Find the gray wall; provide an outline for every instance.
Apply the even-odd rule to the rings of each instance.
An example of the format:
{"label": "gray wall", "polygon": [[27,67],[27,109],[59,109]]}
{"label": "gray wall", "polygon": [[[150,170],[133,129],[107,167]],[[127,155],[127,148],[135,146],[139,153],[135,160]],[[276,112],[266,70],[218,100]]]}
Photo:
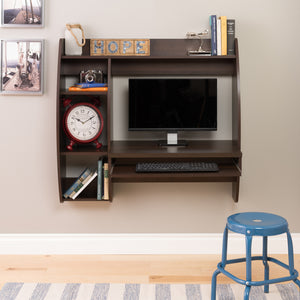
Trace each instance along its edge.
{"label": "gray wall", "polygon": [[[45,38],[45,92],[43,96],[0,96],[0,132],[1,144],[0,167],[1,202],[0,217],[0,233],[159,233],[222,232],[227,215],[241,211],[257,210],[278,213],[286,217],[293,232],[300,232],[299,210],[300,194],[299,175],[300,157],[299,113],[300,109],[299,92],[300,65],[299,52],[300,2],[296,0],[239,1],[235,0],[188,1],[154,0],[145,1],[135,0],[88,1],[70,0],[58,1],[46,1],[45,27],[41,29],[22,29],[0,28],[0,36],[5,39],[32,38]],[[208,27],[208,16],[214,13],[236,19],[236,34],[239,39],[241,81],[243,174],[241,181],[239,204],[234,204],[231,195],[231,185],[226,183],[197,183],[115,184],[113,204],[87,203],[59,203],[57,182],[55,117],[56,105],[56,83],[58,39],[64,36],[64,27],[67,22],[81,23],[88,38],[184,38],[187,31],[198,32]],[[114,120],[114,128],[122,127],[122,110],[115,107],[121,117]],[[114,135],[124,137],[126,132],[116,131]]]}

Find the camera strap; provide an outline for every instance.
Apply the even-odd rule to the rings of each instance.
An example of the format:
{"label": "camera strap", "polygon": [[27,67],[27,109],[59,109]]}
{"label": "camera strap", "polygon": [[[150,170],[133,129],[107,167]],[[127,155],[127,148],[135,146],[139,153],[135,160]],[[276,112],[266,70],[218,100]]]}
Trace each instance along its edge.
{"label": "camera strap", "polygon": [[[66,27],[70,32],[75,39],[77,44],[79,47],[83,47],[85,45],[86,41],[84,34],[83,28],[82,28],[80,24],[66,24]],[[82,38],[83,42],[81,43],[80,44],[76,36],[72,30],[73,29],[80,29],[82,33]]]}

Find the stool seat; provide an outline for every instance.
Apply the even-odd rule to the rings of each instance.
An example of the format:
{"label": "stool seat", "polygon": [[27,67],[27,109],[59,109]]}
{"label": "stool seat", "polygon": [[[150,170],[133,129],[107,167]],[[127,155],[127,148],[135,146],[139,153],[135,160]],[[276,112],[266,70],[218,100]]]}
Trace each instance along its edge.
{"label": "stool seat", "polygon": [[234,232],[246,235],[269,236],[281,234],[287,232],[288,228],[288,223],[286,219],[280,216],[273,214],[261,212],[246,212],[244,213],[239,213],[229,216],[227,220],[227,225],[228,229]]}

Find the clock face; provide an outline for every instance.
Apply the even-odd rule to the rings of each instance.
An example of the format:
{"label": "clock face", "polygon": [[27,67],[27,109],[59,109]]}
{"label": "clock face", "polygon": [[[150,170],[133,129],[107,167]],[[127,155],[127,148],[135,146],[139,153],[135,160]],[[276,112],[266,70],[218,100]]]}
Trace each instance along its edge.
{"label": "clock face", "polygon": [[65,121],[65,126],[68,133],[74,140],[79,142],[86,143],[90,142],[98,138],[101,133],[102,129],[102,116],[97,108],[87,103],[83,104],[78,104],[73,106],[67,113]]}

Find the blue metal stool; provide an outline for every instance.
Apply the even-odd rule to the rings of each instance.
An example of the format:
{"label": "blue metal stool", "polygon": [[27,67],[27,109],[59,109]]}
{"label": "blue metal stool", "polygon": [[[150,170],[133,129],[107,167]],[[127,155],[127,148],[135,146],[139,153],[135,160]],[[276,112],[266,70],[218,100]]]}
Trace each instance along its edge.
{"label": "blue metal stool", "polygon": [[[264,285],[264,292],[269,293],[269,284],[270,284],[293,280],[300,288],[300,282],[297,278],[299,273],[294,268],[294,259],[292,239],[288,227],[288,222],[283,218],[277,215],[259,212],[247,212],[232,215],[228,217],[226,226],[224,231],[223,238],[222,261],[217,265],[217,269],[212,276],[211,300],[216,300],[216,280],[218,274],[222,273],[238,283],[245,285],[244,300],[248,300],[251,287]],[[286,264],[274,258],[267,256],[267,250],[268,236],[283,234],[285,232],[287,236],[289,265]],[[237,259],[227,260],[228,230],[245,235],[246,243],[246,257]],[[241,262],[246,262],[246,281],[238,278],[224,269],[227,264],[239,263]],[[289,276],[269,280],[269,269],[268,260],[288,270],[290,274]],[[260,281],[252,281],[251,260],[262,260],[264,267],[264,280]],[[251,256],[252,236],[263,236],[263,256]]]}

